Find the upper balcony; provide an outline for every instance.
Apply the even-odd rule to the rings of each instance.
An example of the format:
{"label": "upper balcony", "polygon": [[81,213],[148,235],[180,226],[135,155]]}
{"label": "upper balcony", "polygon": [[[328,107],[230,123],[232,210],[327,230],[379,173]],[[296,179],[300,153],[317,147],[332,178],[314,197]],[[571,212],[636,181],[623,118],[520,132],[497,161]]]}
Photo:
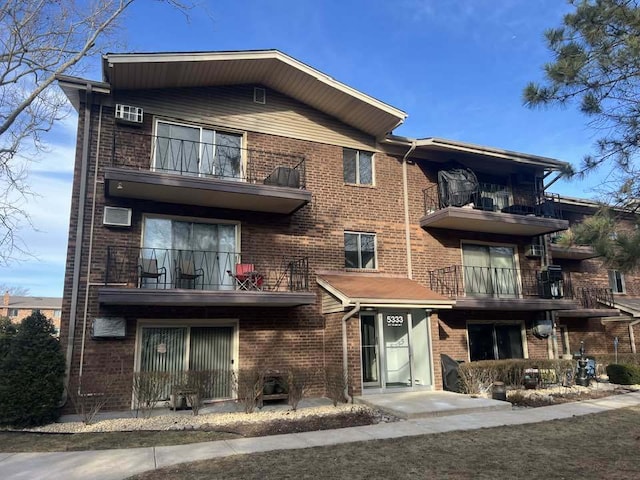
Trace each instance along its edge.
{"label": "upper balcony", "polygon": [[[128,130],[116,129],[113,140],[111,166],[105,167],[105,191],[108,196],[203,206],[285,214],[291,214],[311,201],[311,192],[306,190],[305,160],[302,156],[242,148],[240,135],[214,135],[218,132],[184,127],[185,132],[168,130],[169,135],[150,135]],[[199,133],[188,138],[189,129],[210,134]],[[208,138],[212,141],[199,141]]]}
{"label": "upper balcony", "polygon": [[309,290],[308,258],[282,258],[261,256],[251,257],[243,253],[156,248],[133,248],[108,246],[104,274],[104,287],[99,288],[99,302],[106,305],[189,306],[290,307],[315,303],[315,294]]}
{"label": "upper balcony", "polygon": [[533,188],[513,188],[509,186],[487,183],[450,181],[442,182],[424,190],[424,204],[425,214],[420,220],[421,227],[513,235],[532,237],[566,229],[568,225],[568,221],[560,219],[560,211],[557,207],[556,196],[536,193]]}
{"label": "upper balcony", "polygon": [[559,233],[551,236],[549,245],[551,254],[553,259],[576,260],[580,261],[597,257],[598,255],[595,251],[594,247],[587,245],[580,245],[576,244],[564,245],[562,241],[563,234]]}
{"label": "upper balcony", "polygon": [[455,309],[499,309],[506,308],[510,310],[562,310],[578,308],[579,304],[575,301],[569,273],[554,269],[540,270],[455,265],[429,272],[430,286],[432,290],[456,300]]}

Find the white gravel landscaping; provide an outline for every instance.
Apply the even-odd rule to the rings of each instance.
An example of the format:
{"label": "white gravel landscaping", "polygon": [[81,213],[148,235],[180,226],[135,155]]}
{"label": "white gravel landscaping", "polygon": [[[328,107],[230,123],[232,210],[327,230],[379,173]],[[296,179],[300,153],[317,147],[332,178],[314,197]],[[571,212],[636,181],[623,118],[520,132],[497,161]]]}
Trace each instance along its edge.
{"label": "white gravel landscaping", "polygon": [[335,407],[331,405],[300,408],[296,411],[288,409],[265,409],[249,414],[243,412],[207,413],[205,407],[197,417],[186,411],[157,415],[156,411],[151,418],[136,418],[128,417],[96,420],[93,424],[86,425],[79,421],[55,423],[40,427],[33,428],[27,430],[35,432],[64,433],[112,432],[150,430],[160,431],[169,430],[217,429],[230,425],[240,423],[266,422],[281,419],[299,419],[309,416],[331,416],[352,411],[354,409],[362,410],[367,408],[359,405],[342,404]]}

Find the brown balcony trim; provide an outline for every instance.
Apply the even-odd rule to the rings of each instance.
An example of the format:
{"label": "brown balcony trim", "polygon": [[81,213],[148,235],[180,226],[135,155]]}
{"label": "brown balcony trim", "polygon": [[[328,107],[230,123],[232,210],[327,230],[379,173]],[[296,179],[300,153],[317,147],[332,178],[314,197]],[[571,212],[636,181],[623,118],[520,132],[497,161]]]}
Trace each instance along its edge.
{"label": "brown balcony trim", "polygon": [[230,291],[218,291],[175,289],[157,290],[120,287],[100,287],[98,295],[99,304],[108,305],[173,306],[225,306],[248,307],[291,307],[314,304],[317,296],[312,292],[285,292],[236,290]]}
{"label": "brown balcony trim", "polygon": [[578,308],[578,302],[566,299],[515,298],[496,298],[474,297],[457,297],[454,309],[465,310],[499,310],[524,311],[561,310],[566,310]]}
{"label": "brown balcony trim", "polygon": [[567,310],[566,311],[562,310],[557,312],[557,317],[568,318],[589,318],[612,317],[621,315],[619,309],[609,308],[588,309],[584,308],[577,308],[579,309]]}
{"label": "brown balcony trim", "polygon": [[130,198],[184,204],[286,214],[291,214],[311,201],[311,192],[302,189],[280,186],[184,175],[116,167],[105,167],[104,172],[106,194],[113,197]]}
{"label": "brown balcony trim", "polygon": [[420,220],[420,227],[425,228],[433,228],[457,230],[523,236],[535,236],[565,230],[570,226],[568,221],[558,219],[506,213],[485,211],[471,208],[455,207],[446,207],[424,216]]}
{"label": "brown balcony trim", "polygon": [[554,259],[580,260],[584,260],[598,257],[593,247],[589,246],[578,245],[567,247],[552,243],[550,246],[550,251]]}

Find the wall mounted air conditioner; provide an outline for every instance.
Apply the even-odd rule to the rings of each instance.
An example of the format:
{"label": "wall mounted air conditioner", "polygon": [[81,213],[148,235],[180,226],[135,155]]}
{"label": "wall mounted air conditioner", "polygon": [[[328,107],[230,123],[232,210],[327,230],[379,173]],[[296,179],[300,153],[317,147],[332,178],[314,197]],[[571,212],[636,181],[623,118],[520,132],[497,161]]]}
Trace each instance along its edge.
{"label": "wall mounted air conditioner", "polygon": [[132,208],[126,208],[120,207],[104,206],[104,214],[103,223],[105,226],[126,227],[131,227]]}
{"label": "wall mounted air conditioner", "polygon": [[143,108],[133,106],[120,104],[116,104],[115,115],[116,120],[120,122],[132,125],[141,125],[143,122]]}
{"label": "wall mounted air conditioner", "polygon": [[543,253],[543,250],[542,245],[536,244],[530,244],[532,245],[527,245],[525,249],[525,256],[531,258],[538,258],[542,257]]}
{"label": "wall mounted air conditioner", "polygon": [[92,338],[124,338],[126,335],[126,320],[121,317],[100,317],[94,319],[92,323]]}

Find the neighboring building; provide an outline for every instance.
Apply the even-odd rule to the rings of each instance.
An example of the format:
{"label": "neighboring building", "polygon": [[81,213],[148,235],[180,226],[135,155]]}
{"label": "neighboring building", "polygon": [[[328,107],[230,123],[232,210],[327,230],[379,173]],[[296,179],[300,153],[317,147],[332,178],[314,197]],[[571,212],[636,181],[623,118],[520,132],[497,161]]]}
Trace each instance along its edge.
{"label": "neighboring building", "polygon": [[[558,312],[556,323],[558,327],[557,342],[558,351],[562,354],[577,351],[583,340],[589,353],[613,353],[616,340],[619,353],[636,353],[637,349],[636,339],[640,340],[640,277],[633,273],[624,273],[606,268],[596,256],[593,247],[582,245],[563,246],[559,238],[569,232],[560,232],[547,238],[548,251],[554,263],[560,265],[563,271],[570,275],[573,290],[585,307],[584,312],[567,310]],[[602,205],[592,201],[561,196],[560,201],[563,217],[569,221],[571,225],[582,221],[595,213]],[[617,228],[621,231],[637,228],[638,215],[619,209],[615,212],[618,220]]]}
{"label": "neighboring building", "polygon": [[[61,337],[67,348],[70,377],[145,370],[230,369],[250,367],[348,367],[352,395],[408,389],[442,389],[440,353],[465,361],[489,358],[550,358],[578,349],[575,325],[592,325],[591,319],[618,313],[591,305],[573,288],[569,272],[552,267],[545,236],[568,229],[558,197],[545,193],[543,184],[567,165],[559,160],[436,138],[410,139],[389,134],[406,119],[406,113],[349,87],[279,51],[264,51],[158,54],[109,54],[103,57],[103,82],[60,76],[58,82],[78,112],[79,122]],[[131,380],[122,380],[111,408],[131,407]],[[566,318],[565,331],[576,339],[559,346],[553,325]],[[228,387],[211,395],[220,400],[234,395]],[[572,312],[575,318],[561,317],[558,312]]]}
{"label": "neighboring building", "polygon": [[62,302],[62,298],[52,297],[13,296],[6,291],[3,297],[3,304],[0,310],[0,316],[4,316],[10,318],[12,322],[18,323],[28,316],[38,311],[52,321],[56,329],[57,334],[59,334],[61,317]]}

